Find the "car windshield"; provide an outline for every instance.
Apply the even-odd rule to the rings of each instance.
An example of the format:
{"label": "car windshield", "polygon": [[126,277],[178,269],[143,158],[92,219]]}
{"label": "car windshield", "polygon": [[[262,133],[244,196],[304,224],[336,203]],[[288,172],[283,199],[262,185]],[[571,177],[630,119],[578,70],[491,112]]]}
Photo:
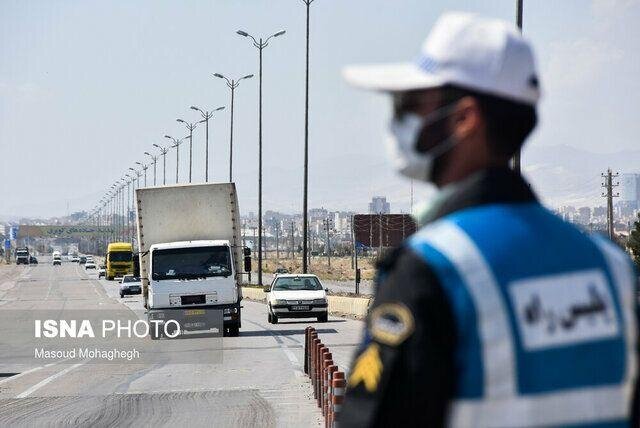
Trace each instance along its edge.
{"label": "car windshield", "polygon": [[313,277],[287,277],[283,278],[277,278],[273,286],[273,290],[287,291],[308,290],[322,290],[322,286],[317,278]]}
{"label": "car windshield", "polygon": [[140,280],[138,277],[130,276],[124,276],[122,282],[123,283],[140,282]]}
{"label": "car windshield", "polygon": [[152,278],[156,280],[171,279],[193,279],[207,277],[219,276],[228,277],[232,273],[229,247],[225,246],[217,246],[213,247],[201,247],[162,249],[154,250],[152,259],[153,269]]}
{"label": "car windshield", "polygon": [[126,251],[119,252],[112,252],[108,253],[109,261],[114,262],[128,262],[132,261],[132,252]]}

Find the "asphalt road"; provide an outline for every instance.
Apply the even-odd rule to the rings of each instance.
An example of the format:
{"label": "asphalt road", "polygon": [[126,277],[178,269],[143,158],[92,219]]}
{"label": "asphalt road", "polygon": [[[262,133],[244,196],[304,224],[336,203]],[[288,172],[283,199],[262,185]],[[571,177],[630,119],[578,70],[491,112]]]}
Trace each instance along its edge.
{"label": "asphalt road", "polygon": [[[312,398],[309,380],[302,374],[304,329],[308,325],[315,325],[324,343],[330,346],[334,359],[343,371],[348,371],[350,359],[361,336],[362,321],[331,317],[328,323],[319,324],[308,320],[281,321],[278,325],[267,324],[266,308],[263,304],[244,300],[243,305],[243,326],[239,337],[221,339],[221,361],[209,363],[154,362],[146,365],[145,361],[108,363],[90,359],[68,361],[58,360],[36,362],[33,358],[16,358],[0,346],[0,426],[82,426],[102,427],[125,426],[287,426],[298,427],[323,425],[323,419]],[[61,267],[54,267],[43,258],[38,266],[0,266],[0,315],[19,314],[28,311],[73,309],[97,313],[106,310],[127,314],[134,319],[144,315],[140,296],[119,297],[117,283],[97,279],[95,273],[87,274],[81,266],[66,261]],[[177,345],[188,351],[214,343],[205,339],[186,339]],[[175,341],[152,341],[156,344],[175,345]],[[147,337],[141,340],[141,346],[153,342]]]}

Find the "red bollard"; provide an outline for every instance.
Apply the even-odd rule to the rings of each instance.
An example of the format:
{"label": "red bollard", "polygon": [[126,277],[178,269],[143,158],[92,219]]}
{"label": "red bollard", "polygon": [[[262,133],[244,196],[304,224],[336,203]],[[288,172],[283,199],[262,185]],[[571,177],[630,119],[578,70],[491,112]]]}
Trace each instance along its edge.
{"label": "red bollard", "polygon": [[332,355],[330,352],[324,354],[322,366],[322,381],[321,406],[323,410],[323,413],[326,417],[326,413],[324,411],[324,406],[327,402],[328,387],[327,374],[327,367],[333,365]]}
{"label": "red bollard", "polygon": [[312,345],[310,355],[310,360],[311,364],[310,365],[309,376],[311,379],[312,384],[315,388],[315,375],[316,363],[318,348],[320,344],[320,339],[316,337],[312,339]]}
{"label": "red bollard", "polygon": [[325,355],[330,353],[328,347],[324,346],[321,351],[321,353],[318,362],[318,377],[317,381],[318,385],[317,396],[318,407],[322,409],[323,385],[324,376],[323,369],[323,363],[325,359]]}
{"label": "red bollard", "polygon": [[325,419],[325,428],[331,428],[331,422],[333,418],[333,389],[332,382],[334,373],[338,370],[338,365],[331,365],[326,368],[327,376],[328,393],[327,396],[327,413]]}
{"label": "red bollard", "polygon": [[307,327],[305,328],[305,332],[304,351],[303,349],[304,355],[304,361],[303,365],[304,373],[307,374],[308,372],[308,358],[309,343],[310,331],[311,327]]}
{"label": "red bollard", "polygon": [[333,411],[331,424],[333,424],[341,411],[344,400],[344,396],[346,391],[346,382],[345,377],[343,372],[337,371],[333,373],[332,387],[333,391],[332,402]]}
{"label": "red bollard", "polygon": [[308,372],[306,373],[310,376],[311,376],[312,370],[312,365],[311,367],[312,362],[314,346],[314,339],[318,339],[317,334],[314,329],[310,334],[309,341],[309,351],[307,355],[308,362],[307,360]]}
{"label": "red bollard", "polygon": [[321,392],[320,388],[321,380],[321,363],[323,359],[322,355],[325,351],[328,352],[325,345],[319,344],[316,355],[316,361],[314,375],[315,379],[314,388],[314,399],[319,400],[321,396],[320,394]]}

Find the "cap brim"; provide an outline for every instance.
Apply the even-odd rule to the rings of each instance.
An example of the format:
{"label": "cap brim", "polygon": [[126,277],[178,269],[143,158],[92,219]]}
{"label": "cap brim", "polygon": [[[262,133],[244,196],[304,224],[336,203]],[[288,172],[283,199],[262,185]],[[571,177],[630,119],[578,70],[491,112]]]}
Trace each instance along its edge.
{"label": "cap brim", "polygon": [[443,86],[443,81],[439,76],[425,72],[416,65],[412,63],[398,63],[396,64],[362,65],[356,66],[348,66],[343,69],[343,77],[349,84],[362,89],[385,92],[399,92]]}

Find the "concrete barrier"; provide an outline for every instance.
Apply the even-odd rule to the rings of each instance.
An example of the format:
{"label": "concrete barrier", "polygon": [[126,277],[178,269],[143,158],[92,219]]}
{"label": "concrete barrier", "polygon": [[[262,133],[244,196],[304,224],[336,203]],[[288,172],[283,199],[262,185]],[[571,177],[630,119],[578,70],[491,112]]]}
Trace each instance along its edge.
{"label": "concrete barrier", "polygon": [[[351,316],[358,318],[363,318],[366,316],[371,300],[370,298],[360,297],[332,296],[327,296],[329,313]],[[266,302],[266,294],[261,288],[249,287],[242,287],[243,297],[252,300]]]}

